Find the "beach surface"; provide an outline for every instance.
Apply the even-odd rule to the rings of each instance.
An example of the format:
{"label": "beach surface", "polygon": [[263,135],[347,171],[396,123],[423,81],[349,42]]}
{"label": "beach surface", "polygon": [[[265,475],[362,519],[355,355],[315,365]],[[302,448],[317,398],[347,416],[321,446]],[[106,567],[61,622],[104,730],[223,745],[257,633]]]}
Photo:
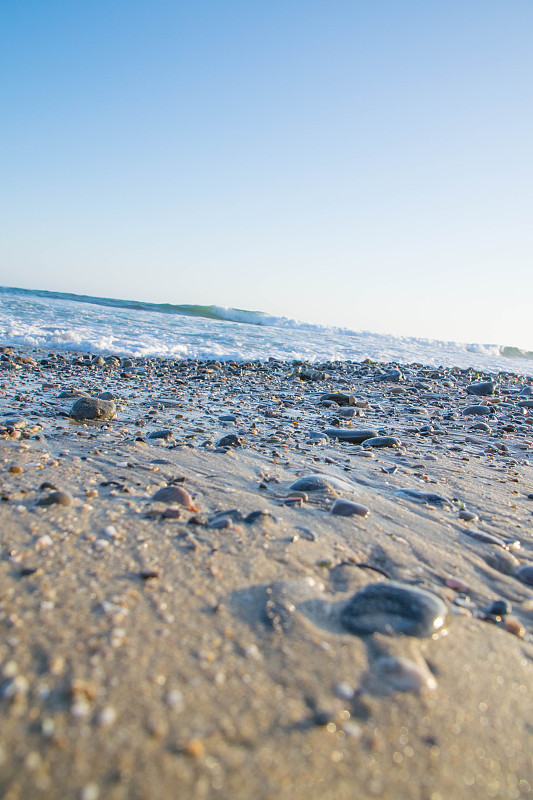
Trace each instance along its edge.
{"label": "beach surface", "polygon": [[506,373],[488,376],[472,370],[375,363],[210,362],[107,358],[4,348],[0,356],[0,548],[0,795],[6,799],[155,800],[162,798],[379,798],[424,800],[531,797],[533,785],[533,379]]}

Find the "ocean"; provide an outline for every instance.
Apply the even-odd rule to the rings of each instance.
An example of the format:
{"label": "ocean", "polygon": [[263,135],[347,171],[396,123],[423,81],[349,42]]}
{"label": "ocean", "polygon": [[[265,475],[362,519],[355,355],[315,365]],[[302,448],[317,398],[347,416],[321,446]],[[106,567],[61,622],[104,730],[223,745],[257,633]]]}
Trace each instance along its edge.
{"label": "ocean", "polygon": [[512,372],[533,377],[533,352],[498,344],[465,343],[388,335],[317,325],[288,318],[271,316],[262,312],[214,306],[157,304],[36,290],[0,287],[0,344],[58,351],[70,351],[93,354],[206,360],[210,359],[244,361],[275,359],[319,362],[370,359],[378,362],[417,363],[438,366],[470,367],[487,373]]}

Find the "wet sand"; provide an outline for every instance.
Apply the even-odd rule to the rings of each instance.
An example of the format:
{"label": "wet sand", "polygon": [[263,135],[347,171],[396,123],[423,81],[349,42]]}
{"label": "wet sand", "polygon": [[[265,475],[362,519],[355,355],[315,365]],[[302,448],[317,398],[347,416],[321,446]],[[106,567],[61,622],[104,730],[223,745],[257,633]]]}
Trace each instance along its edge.
{"label": "wet sand", "polygon": [[[533,576],[533,414],[530,379],[508,374],[487,377],[473,371],[415,365],[180,362],[136,359],[108,364],[68,354],[5,350],[0,361],[1,547],[0,572],[0,794],[6,798],[74,799],[245,798],[523,798],[533,794]],[[350,598],[369,584],[391,583],[429,591],[446,603],[445,624],[426,637],[404,635],[393,628],[359,636],[346,628],[340,616]],[[94,397],[107,391],[115,397],[116,417],[101,421],[72,419],[78,392]],[[363,429],[391,439],[387,446],[338,440],[333,432]],[[290,488],[299,478],[314,475],[348,482],[347,486],[304,491]],[[330,511],[339,497],[366,507],[368,514],[343,515]],[[473,396],[466,387],[492,377],[495,394]],[[170,501],[152,498],[167,485],[177,489]]]}

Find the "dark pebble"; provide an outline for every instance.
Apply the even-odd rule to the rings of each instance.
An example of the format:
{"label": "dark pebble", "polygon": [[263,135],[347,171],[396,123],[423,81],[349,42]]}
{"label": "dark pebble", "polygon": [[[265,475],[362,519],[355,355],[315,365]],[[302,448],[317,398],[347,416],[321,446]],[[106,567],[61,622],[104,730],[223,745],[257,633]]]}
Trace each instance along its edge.
{"label": "dark pebble", "polygon": [[139,572],[139,576],[144,580],[156,579],[160,577],[159,570],[155,569],[143,569]]}
{"label": "dark pebble", "polygon": [[389,447],[397,447],[401,445],[401,440],[395,437],[387,436],[380,436],[364,440],[364,447],[374,447],[378,448]]}
{"label": "dark pebble", "polygon": [[66,492],[62,491],[55,491],[40,499],[37,503],[38,506],[48,506],[55,505],[68,506],[72,505],[73,501],[71,495]]}
{"label": "dark pebble", "polygon": [[511,605],[508,601],[502,600],[495,600],[491,605],[487,611],[487,613],[493,615],[502,617],[507,615],[511,613],[512,609]]}
{"label": "dark pebble", "polygon": [[228,434],[219,440],[216,445],[218,447],[242,447],[242,443],[238,436],[234,434]]}
{"label": "dark pebble", "polygon": [[479,405],[473,405],[466,407],[463,411],[463,416],[487,416],[492,414],[492,410],[489,406]]}
{"label": "dark pebble", "polygon": [[434,505],[440,505],[449,504],[449,500],[435,493],[426,493],[418,490],[408,489],[401,489],[396,494],[400,497],[420,503],[428,503]]}
{"label": "dark pebble", "polygon": [[349,395],[341,393],[325,393],[320,398],[320,402],[334,402],[341,406],[346,406],[355,405],[356,399],[354,396]]}
{"label": "dark pebble", "polygon": [[348,602],[341,613],[341,620],[344,626],[354,633],[363,635],[377,632],[384,633],[400,633],[421,637],[430,636],[443,626],[447,612],[445,604],[436,596],[427,591],[406,585],[391,582],[372,584],[357,592]]}
{"label": "dark pebble", "polygon": [[251,512],[245,517],[244,522],[247,524],[253,524],[259,521],[266,521],[268,520],[277,523],[277,518],[270,511],[266,510],[257,510],[252,512]]}
{"label": "dark pebble", "polygon": [[533,565],[524,565],[519,568],[516,573],[516,577],[524,583],[533,586]]}
{"label": "dark pebble", "polygon": [[367,507],[345,499],[339,498],[334,503],[331,509],[331,514],[342,516],[359,516],[364,517],[368,516],[370,512]]}
{"label": "dark pebble", "polygon": [[361,444],[365,441],[372,438],[376,438],[379,436],[378,431],[367,429],[341,429],[334,428],[332,429],[325,429],[324,434],[330,438],[355,444]]}
{"label": "dark pebble", "polygon": [[169,440],[173,438],[173,431],[169,429],[162,429],[155,431],[151,432],[147,437],[149,439],[158,439]]}
{"label": "dark pebble", "polygon": [[469,384],[466,389],[467,393],[479,396],[487,396],[494,395],[495,390],[497,384],[492,381],[485,381],[481,382],[477,382]]}

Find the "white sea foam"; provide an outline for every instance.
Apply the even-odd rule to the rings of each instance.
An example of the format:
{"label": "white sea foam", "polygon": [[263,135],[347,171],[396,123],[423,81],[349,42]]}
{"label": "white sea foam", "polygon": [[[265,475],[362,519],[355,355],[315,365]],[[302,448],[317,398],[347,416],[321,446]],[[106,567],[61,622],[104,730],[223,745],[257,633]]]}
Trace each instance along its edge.
{"label": "white sea foam", "polygon": [[503,357],[499,345],[449,342],[416,338],[388,336],[369,332],[318,326],[292,319],[275,317],[260,313],[219,307],[181,306],[161,307],[95,298],[75,299],[26,291],[0,289],[0,342],[5,345],[22,345],[54,351],[64,350],[108,354],[157,357],[233,360],[239,361],[274,358],[285,360],[299,359],[313,363],[326,361],[371,359],[375,361],[469,367],[489,372],[510,371],[533,376],[533,361],[526,358]]}

